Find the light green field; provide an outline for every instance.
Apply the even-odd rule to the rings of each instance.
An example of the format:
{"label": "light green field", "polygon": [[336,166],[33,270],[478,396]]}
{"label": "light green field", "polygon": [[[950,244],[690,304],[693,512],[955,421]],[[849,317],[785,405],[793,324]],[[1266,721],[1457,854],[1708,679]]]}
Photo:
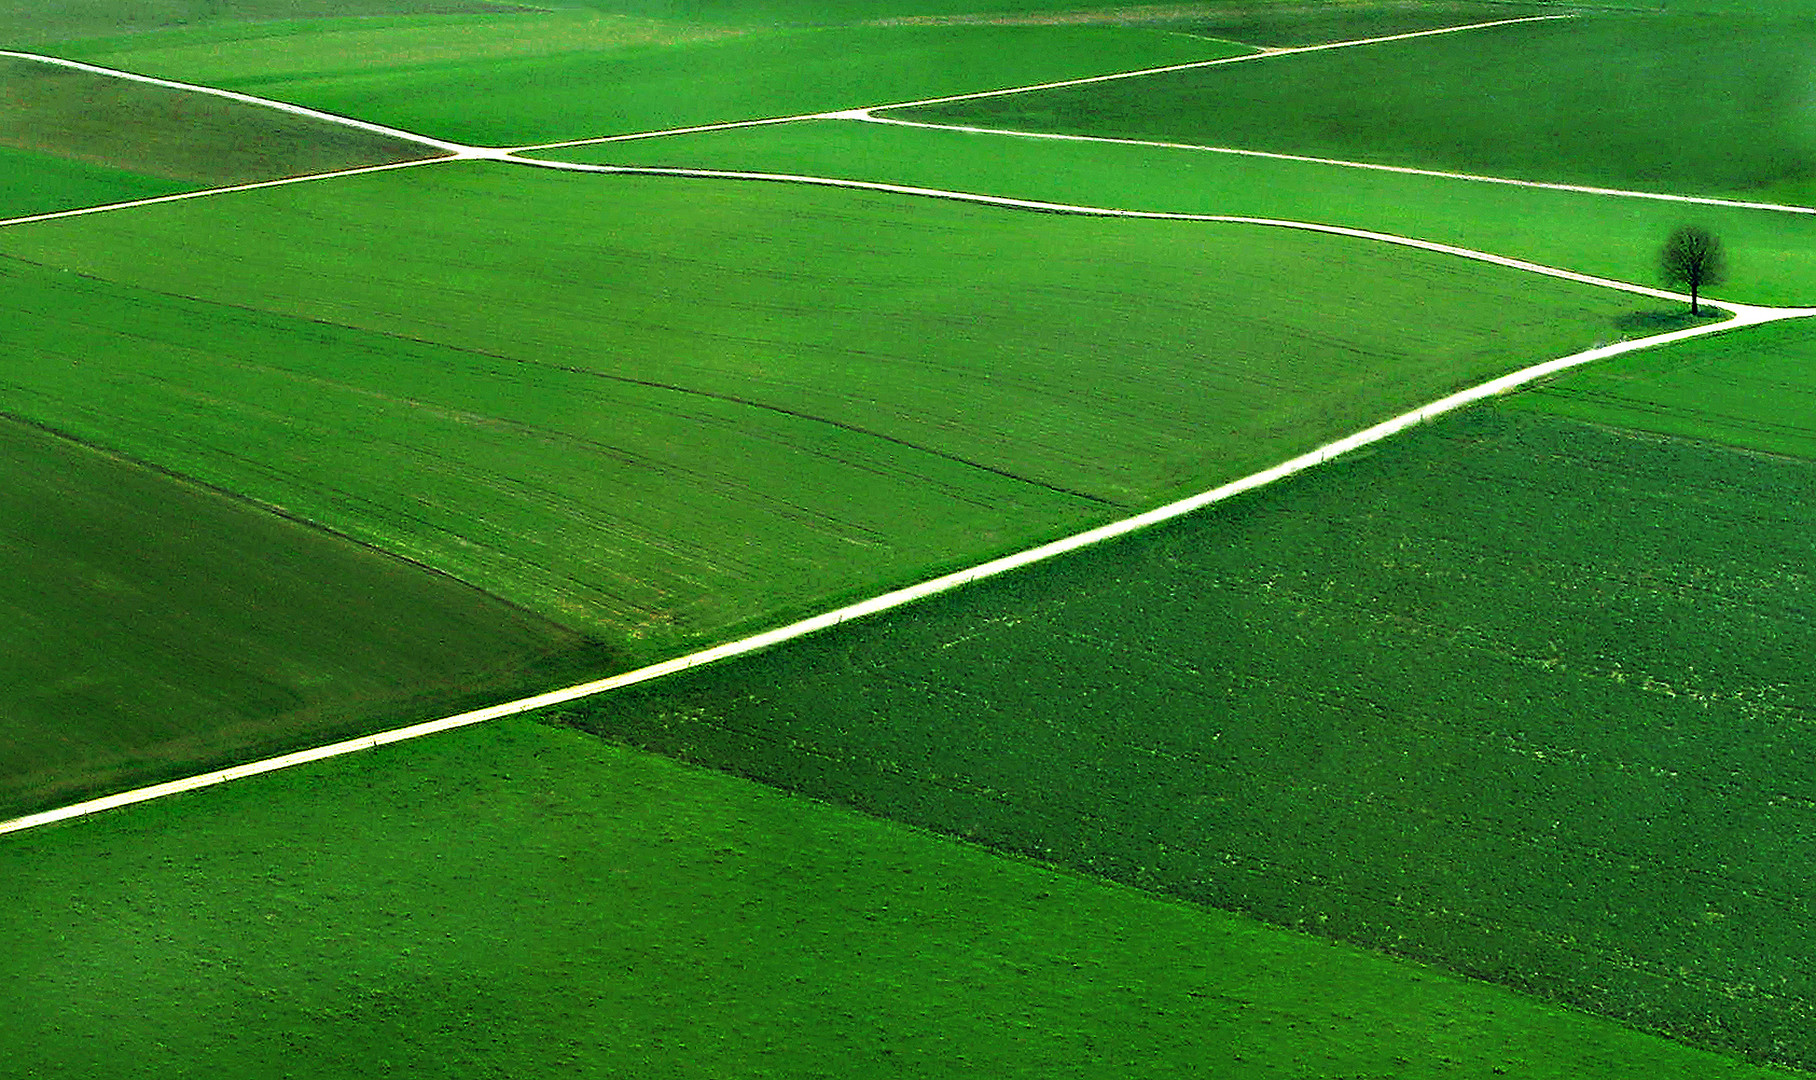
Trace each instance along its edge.
{"label": "light green field", "polygon": [[24,60],[0,57],[0,95],[8,104],[0,114],[0,147],[67,159],[94,167],[95,175],[127,172],[204,187],[340,170],[356,166],[438,156],[439,152],[418,144],[271,109]]}
{"label": "light green field", "polygon": [[[1244,47],[1149,29],[1094,26],[866,27],[745,34],[666,44],[647,43],[513,58],[499,55],[501,31],[477,37],[472,58],[440,59],[463,48],[438,34],[417,42],[418,29],[404,27],[223,41],[220,33],[147,42],[143,57],[132,40],[67,50],[73,55],[129,70],[232,88],[454,141],[507,146],[862,106],[1205,59],[1247,51]],[[559,37],[582,23],[550,17],[544,23]]]}
{"label": "light green field", "polygon": [[616,660],[576,635],[454,581],[246,504],[22,425],[0,421],[0,638],[8,643],[0,658],[0,818],[305,745],[538,691],[558,680],[576,681]]}
{"label": "light green field", "polygon": [[1643,284],[1656,284],[1658,250],[1672,229],[1687,220],[1701,222],[1720,236],[1729,255],[1730,279],[1713,294],[1742,302],[1791,305],[1816,304],[1816,216],[1612,198],[1192,151],[1108,144],[1082,144],[839,121],[808,122],[550,150],[534,156],[571,161],[795,173],[906,184],[1093,206],[1308,220],[1412,236]]}
{"label": "light green field", "polygon": [[1686,344],[1666,351],[1638,353],[1558,379],[1516,399],[1517,406],[1583,420],[1816,460],[1816,323],[1801,321],[1752,330],[1744,335]]}
{"label": "light green field", "polygon": [[1079,132],[1230,146],[1530,179],[1701,194],[1804,191],[1816,180],[1816,130],[1811,127],[1806,61],[1816,39],[1811,20],[1630,15],[1591,16],[1258,61],[1129,81],[927,107],[904,114],[907,118],[954,120],[990,127]]}
{"label": "light green field", "polygon": [[[473,164],[438,166],[5,230],[0,249],[21,259],[9,300],[32,316],[6,322],[14,359],[4,407],[281,507],[428,564],[557,619],[659,652],[997,553],[1240,476],[1462,386],[1611,337],[1649,301],[1451,258],[1279,229],[1055,217],[827,189],[585,176]],[[105,371],[69,359],[119,355]]]}
{"label": "light green field", "polygon": [[121,170],[87,164],[37,152],[0,148],[0,219],[152,197],[183,191],[193,186]]}
{"label": "light green field", "polygon": [[1605,1078],[1761,1080],[1782,1076],[1443,974],[1025,862],[518,718],[0,841],[0,1009],[0,1054],[20,1076],[142,1079],[214,1071],[240,1077],[489,1076],[1068,1077],[1291,1076]]}

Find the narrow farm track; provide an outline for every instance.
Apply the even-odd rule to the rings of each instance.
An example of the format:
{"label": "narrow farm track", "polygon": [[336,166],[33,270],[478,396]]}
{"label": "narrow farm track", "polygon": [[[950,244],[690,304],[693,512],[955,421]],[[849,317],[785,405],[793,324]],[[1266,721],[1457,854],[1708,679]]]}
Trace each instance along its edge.
{"label": "narrow farm track", "polygon": [[[543,168],[592,173],[751,181],[833,187],[977,204],[1008,209],[1077,216],[1264,226],[1329,234],[1417,249],[1595,286],[1689,304],[1688,295],[1413,237],[1308,221],[1233,215],[1195,214],[1070,204],[934,188],[798,174],[639,166],[603,165],[542,160],[506,155],[496,160]],[[1695,329],[1702,333],[1758,323],[1816,315],[1816,308],[1782,308],[1742,304],[1703,297],[1702,301],[1734,313],[1738,319]]]}
{"label": "narrow farm track", "polygon": [[1109,82],[1300,54],[1371,45],[1527,23],[1574,18],[1573,13],[1515,18],[1313,45],[1284,48],[1259,48],[1248,54],[1034,84],[870,106],[865,108],[626,134],[515,147],[508,153],[519,153],[776,124],[807,120],[856,118],[853,114],[1013,95]]}
{"label": "narrow farm track", "polygon": [[[1657,346],[1776,321],[1816,316],[1816,308],[1775,308],[1707,300],[1734,315],[1730,319],[1600,347],[1535,364],[1441,398],[1221,486],[1112,523],[748,637],[632,671],[469,712],[279,756],[0,822],[0,834],[17,832],[586,698],[756,651],[1160,524],[1278,481],[1442,415],[1574,367]],[[853,110],[648,132],[506,150],[467,146],[271,100],[27,53],[0,51],[0,56],[39,61],[159,86],[213,95],[409,140],[442,152],[419,160],[261,182],[0,221],[0,227],[457,160],[484,160],[570,172],[802,184],[962,202],[1005,209],[1057,214],[1297,229],[1401,246],[1664,300],[1689,302],[1685,295],[1416,238],[1311,222],[1236,216],[1172,213],[1045,202],[947,190],[803,175],[585,164],[525,158],[519,152],[816,119],[840,119],[934,127],[872,116],[874,110],[1028,92],[1292,54],[1571,17],[1555,15],[1512,19],[1345,42],[1268,51],[1209,61]],[[1565,187],[1570,190],[1697,202],[1709,200]],[[1458,175],[1454,178],[1553,188],[1563,186]],[[1026,137],[1085,138],[992,131]]]}
{"label": "narrow farm track", "polygon": [[1336,167],[1395,174],[1620,198],[1816,216],[1816,207],[1527,180],[1247,149],[1160,141],[1028,131],[914,121],[874,115],[875,109],[859,109],[825,115],[824,119],[839,119],[893,126],[1037,140],[1117,145],[1197,152]]}
{"label": "narrow farm track", "polygon": [[[0,834],[18,832],[217,785],[583,699],[760,650],[1098,544],[1189,514],[1211,505],[1276,482],[1460,408],[1575,367],[1635,351],[1734,329],[1788,319],[1816,316],[1816,309],[1776,309],[1718,303],[1736,314],[1732,319],[1605,346],[1536,364],[1439,399],[1224,485],[1128,518],[735,641],[628,672],[473,711],[134,790],[0,822]],[[1623,286],[1641,294],[1688,300],[1638,286]],[[1597,281],[1558,271],[1574,280]]]}

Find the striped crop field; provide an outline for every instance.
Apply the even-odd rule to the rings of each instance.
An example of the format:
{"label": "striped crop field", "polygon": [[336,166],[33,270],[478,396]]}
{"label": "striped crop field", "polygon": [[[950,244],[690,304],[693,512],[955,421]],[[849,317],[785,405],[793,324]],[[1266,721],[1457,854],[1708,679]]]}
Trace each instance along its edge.
{"label": "striped crop field", "polygon": [[[1227,481],[1483,378],[1619,336],[1619,322],[1656,301],[1445,257],[1272,228],[1054,217],[789,186],[567,176],[472,163],[364,177],[6,230],[0,240],[15,318],[1,331],[17,359],[0,407],[234,491],[436,568],[645,657],[667,653],[841,597],[907,581]],[[105,367],[69,363],[93,349],[119,356]]]}

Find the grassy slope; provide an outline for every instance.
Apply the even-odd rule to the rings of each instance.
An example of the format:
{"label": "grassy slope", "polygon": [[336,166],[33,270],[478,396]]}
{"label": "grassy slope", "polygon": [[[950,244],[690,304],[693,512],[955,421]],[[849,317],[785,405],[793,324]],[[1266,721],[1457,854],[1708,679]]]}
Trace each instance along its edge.
{"label": "grassy slope", "polygon": [[[1612,335],[1630,297],[1457,260],[1278,230],[1055,218],[864,194],[784,187],[581,177],[485,166],[441,167],[6,230],[0,246],[45,268],[15,267],[20,318],[6,323],[17,358],[6,406],[257,497],[440,567],[549,614],[663,651],[740,624],[997,551],[1243,474],[1462,385]],[[67,357],[114,353],[128,327],[141,339],[116,371],[70,366]],[[64,268],[205,303],[68,280]]]}
{"label": "grassy slope", "polygon": [[0,422],[0,619],[0,639],[8,643],[0,662],[0,816],[194,771],[202,765],[370,729],[383,721],[431,718],[475,697],[491,700],[613,662],[573,634],[458,583],[230,499],[11,422]]}
{"label": "grassy slope", "polygon": [[[153,40],[144,56],[107,42],[93,53],[103,63],[277,98],[443,138],[490,145],[515,145],[859,106],[1208,58],[1245,51],[1242,47],[1143,29],[1085,26],[876,27],[759,33],[700,41],[570,51],[551,56],[497,57],[482,39],[471,58],[418,61],[409,56],[410,39],[381,26],[365,34],[324,34],[283,40],[256,36],[241,42],[204,41],[201,49],[168,49]],[[363,57],[371,68],[348,70],[349,57]],[[551,34],[571,20],[548,20]]]}
{"label": "grassy slope", "polygon": [[362,165],[436,156],[437,151],[398,139],[206,95],[151,86],[25,60],[0,58],[0,93],[10,106],[0,113],[0,146],[72,159],[94,166],[209,186],[332,171]]}
{"label": "grassy slope", "polygon": [[1802,321],[1758,329],[1738,337],[1688,345],[1659,353],[1644,352],[1558,380],[1516,400],[1519,406],[1585,420],[1816,460],[1816,338],[1816,325]]}
{"label": "grassy slope", "polygon": [[1816,1064],[1816,978],[1803,961],[1816,947],[1816,784],[1808,772],[1816,682],[1804,659],[1816,645],[1807,507],[1816,501],[1816,466],[1605,432],[1561,420],[1486,409],[1417,431],[1373,452],[1174,526],[764,654],[588,704],[575,720],[606,735],[950,833],[1324,934],[1437,960],[1483,977],[1756,1055]]}
{"label": "grassy slope", "polygon": [[927,107],[913,117],[961,120],[994,127],[1071,131],[1240,147],[1547,180],[1703,194],[1732,193],[1816,180],[1816,135],[1811,134],[1803,61],[1816,39],[1809,21],[1632,16],[1580,18],[1261,61],[1110,84]]}
{"label": "grassy slope", "polygon": [[191,185],[100,166],[90,165],[47,154],[0,148],[0,219],[158,196],[185,190]]}
{"label": "grassy slope", "polygon": [[1805,304],[1816,302],[1816,216],[1702,207],[1548,191],[1158,148],[1056,142],[832,121],[814,122],[560,149],[537,155],[571,161],[778,171],[919,185],[1088,205],[1200,213],[1221,213],[1316,221],[1421,237],[1630,281],[1650,284],[1656,275],[1658,249],[1673,228],[1687,219],[1701,222],[1719,234],[1730,257],[1731,278],[1715,295],[1756,303]]}
{"label": "grassy slope", "polygon": [[1022,862],[519,718],[45,831],[1,838],[0,1055],[21,1076],[150,1078],[219,1070],[254,1080],[283,1076],[833,1076],[1235,1077],[1338,1075],[1405,1078],[1506,1075],[1563,1080],[1641,1075],[1690,1080],[1767,1080],[1769,1073],[1436,972]]}

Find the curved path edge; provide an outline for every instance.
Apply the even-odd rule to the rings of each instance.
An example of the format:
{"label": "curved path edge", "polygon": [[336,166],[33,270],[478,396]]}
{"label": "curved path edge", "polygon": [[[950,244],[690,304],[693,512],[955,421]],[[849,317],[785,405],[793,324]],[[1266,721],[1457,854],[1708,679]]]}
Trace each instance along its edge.
{"label": "curved path edge", "polygon": [[1533,365],[1438,399],[1234,481],[1118,521],[751,636],[632,671],[469,712],[102,797],[0,822],[0,834],[15,833],[179,794],[571,702],[761,650],[967,585],[1161,524],[1299,473],[1442,415],[1577,366],[1644,349],[1782,319],[1816,316],[1816,309],[1775,309],[1710,303],[1736,312],[1731,319],[1595,348]]}

